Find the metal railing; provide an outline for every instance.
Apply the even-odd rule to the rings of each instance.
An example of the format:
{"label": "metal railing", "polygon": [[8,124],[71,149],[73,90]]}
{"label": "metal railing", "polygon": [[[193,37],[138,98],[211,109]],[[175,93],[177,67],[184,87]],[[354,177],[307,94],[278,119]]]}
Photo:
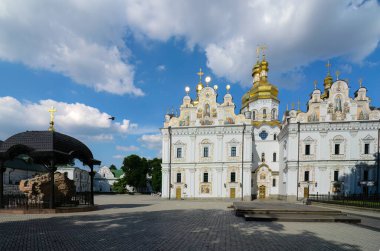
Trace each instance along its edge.
{"label": "metal railing", "polygon": [[371,194],[367,195],[363,194],[345,194],[347,195],[341,194],[320,194],[316,193],[318,194],[310,194],[308,200],[318,202],[334,204],[349,206],[363,207],[368,208],[380,208],[380,194]]}
{"label": "metal railing", "polygon": [[[24,194],[5,194],[3,197],[3,201],[4,209],[41,209],[49,207],[49,200],[45,201],[39,201],[31,200]],[[85,206],[89,206],[91,201],[91,192],[81,192],[75,194],[68,199],[55,199],[55,207],[66,207]]]}

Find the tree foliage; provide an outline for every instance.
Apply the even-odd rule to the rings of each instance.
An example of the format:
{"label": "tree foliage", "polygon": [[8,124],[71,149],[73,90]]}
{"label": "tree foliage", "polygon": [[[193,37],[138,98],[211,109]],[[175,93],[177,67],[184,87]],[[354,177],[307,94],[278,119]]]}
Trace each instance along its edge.
{"label": "tree foliage", "polygon": [[162,176],[161,167],[162,159],[154,158],[153,160],[149,160],[149,165],[151,173],[152,179],[152,185],[153,191],[157,192],[161,192],[162,180]]}
{"label": "tree foliage", "polygon": [[146,177],[149,170],[149,167],[147,159],[143,158],[141,158],[137,155],[134,155],[134,154],[124,158],[123,165],[121,168],[124,171],[126,184],[127,184],[136,188],[136,189],[140,188],[144,188],[146,187],[147,177]]}
{"label": "tree foliage", "polygon": [[113,171],[117,170],[116,166],[113,164],[111,164],[109,168],[112,172]]}

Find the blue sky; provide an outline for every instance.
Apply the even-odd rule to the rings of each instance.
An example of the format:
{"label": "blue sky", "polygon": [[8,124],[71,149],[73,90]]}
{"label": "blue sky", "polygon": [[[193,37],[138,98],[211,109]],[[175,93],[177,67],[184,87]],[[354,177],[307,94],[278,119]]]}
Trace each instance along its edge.
{"label": "blue sky", "polygon": [[[243,1],[237,3],[230,1],[125,1],[63,1],[59,3],[48,1],[17,1],[5,0],[0,3],[0,139],[4,140],[15,133],[27,130],[47,130],[49,121],[48,108],[53,105],[57,108],[56,119],[56,130],[77,137],[89,146],[97,158],[107,165],[114,164],[119,167],[123,157],[133,153],[150,158],[160,155],[161,142],[159,128],[163,126],[164,116],[168,109],[178,108],[184,95],[185,86],[190,86],[193,98],[198,80],[197,72],[201,67],[206,75],[212,76],[212,84],[219,85],[220,101],[225,93],[225,85],[231,84],[231,90],[238,112],[241,105],[240,98],[251,86],[251,69],[256,60],[255,52],[257,44],[266,44],[268,48],[266,54],[270,65],[269,80],[279,88],[281,114],[289,103],[300,101],[304,111],[315,79],[321,89],[326,72],[325,63],[330,59],[332,76],[338,69],[341,73],[340,78],[349,80],[352,95],[358,88],[358,79],[362,78],[371,98],[373,106],[380,107],[380,14],[380,5],[378,1]],[[108,116],[116,116],[115,122],[108,120]]]}

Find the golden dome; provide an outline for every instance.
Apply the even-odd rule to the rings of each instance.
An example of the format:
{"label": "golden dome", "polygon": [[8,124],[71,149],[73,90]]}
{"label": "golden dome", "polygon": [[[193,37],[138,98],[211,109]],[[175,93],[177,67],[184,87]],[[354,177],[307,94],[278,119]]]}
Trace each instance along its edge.
{"label": "golden dome", "polygon": [[[254,82],[253,86],[251,88],[248,92],[243,95],[242,100],[242,109],[252,102],[261,99],[272,99],[278,101],[278,88],[274,85],[271,84],[267,79],[267,73],[269,69],[269,64],[264,58],[261,62],[257,62],[252,70],[254,79],[255,79],[254,75],[258,74],[262,75],[259,80]],[[262,73],[262,71],[266,71],[263,74]]]}
{"label": "golden dome", "polygon": [[254,66],[252,70],[252,77],[256,76],[255,75],[260,73],[261,69],[260,68],[260,64],[258,60],[257,62]]}
{"label": "golden dome", "polygon": [[329,94],[329,90],[331,87],[333,83],[333,79],[331,75],[328,74],[325,78],[324,81],[324,91],[322,95],[321,96],[322,99],[328,98]]}

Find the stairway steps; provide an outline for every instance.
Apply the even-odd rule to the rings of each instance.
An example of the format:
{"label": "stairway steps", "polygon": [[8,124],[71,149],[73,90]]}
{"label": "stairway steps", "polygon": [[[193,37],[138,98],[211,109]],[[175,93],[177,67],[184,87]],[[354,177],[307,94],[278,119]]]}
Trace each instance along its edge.
{"label": "stairway steps", "polygon": [[345,215],[324,215],[312,214],[314,215],[307,214],[303,215],[293,214],[244,214],[244,217],[246,221],[265,221],[270,222],[274,221],[283,222],[333,222],[356,223],[360,223],[361,221],[360,219],[356,218],[349,217]]}

